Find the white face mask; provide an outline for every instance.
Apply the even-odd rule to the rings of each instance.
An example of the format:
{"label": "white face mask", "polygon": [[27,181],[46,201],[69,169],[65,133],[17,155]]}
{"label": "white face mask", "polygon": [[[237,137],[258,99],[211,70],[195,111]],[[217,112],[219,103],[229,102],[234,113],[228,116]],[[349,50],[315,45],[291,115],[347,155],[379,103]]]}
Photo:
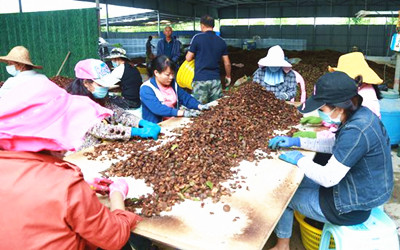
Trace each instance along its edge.
{"label": "white face mask", "polygon": [[6,66],[6,70],[11,76],[15,76],[19,74],[21,72],[15,68],[15,65],[8,65]]}

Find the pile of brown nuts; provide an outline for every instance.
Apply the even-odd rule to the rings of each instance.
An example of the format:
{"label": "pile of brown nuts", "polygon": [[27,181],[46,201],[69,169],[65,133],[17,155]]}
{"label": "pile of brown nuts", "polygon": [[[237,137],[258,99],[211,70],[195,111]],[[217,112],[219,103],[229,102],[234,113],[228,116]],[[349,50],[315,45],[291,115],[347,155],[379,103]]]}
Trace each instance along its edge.
{"label": "pile of brown nuts", "polygon": [[[222,195],[231,195],[231,189],[242,188],[238,183],[243,182],[244,176],[239,177],[234,169],[242,160],[255,161],[266,157],[255,153],[255,149],[260,149],[269,155],[268,140],[274,136],[273,130],[281,130],[290,129],[290,126],[298,124],[301,116],[295,107],[275,98],[273,94],[266,91],[256,83],[249,83],[231,90],[228,97],[218,100],[218,104],[209,111],[205,111],[188,126],[180,129],[180,136],[159,146],[154,152],[146,149],[161,142],[148,141],[106,144],[96,148],[96,152],[89,156],[93,159],[100,155],[104,150],[112,158],[128,154],[128,159],[112,164],[111,168],[107,170],[106,175],[115,176],[132,176],[137,179],[144,179],[147,184],[152,185],[155,193],[126,201],[127,208],[131,211],[138,207],[142,208],[141,213],[145,216],[159,215],[161,211],[169,211],[174,204],[185,199],[200,200],[211,197],[214,202],[218,202]],[[223,181],[241,179],[229,188],[222,186]],[[115,152],[116,147],[120,150]]]}

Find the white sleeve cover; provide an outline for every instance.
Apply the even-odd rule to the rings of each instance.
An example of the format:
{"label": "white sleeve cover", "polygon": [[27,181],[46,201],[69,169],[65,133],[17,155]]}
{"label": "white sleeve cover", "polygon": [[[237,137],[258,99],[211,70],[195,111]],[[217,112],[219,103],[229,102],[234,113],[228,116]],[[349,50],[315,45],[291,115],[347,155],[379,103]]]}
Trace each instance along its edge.
{"label": "white sleeve cover", "polygon": [[334,144],[335,144],[335,138],[319,138],[315,139],[311,138],[300,138],[300,147],[304,149],[316,152],[325,153],[332,153],[332,149]]}
{"label": "white sleeve cover", "polygon": [[347,173],[350,169],[350,167],[345,166],[336,159],[333,154],[328,163],[324,166],[313,162],[312,158],[308,157],[304,157],[299,160],[297,164],[300,169],[303,170],[306,176],[311,179],[318,184],[327,188],[335,185],[339,183]]}
{"label": "white sleeve cover", "polygon": [[120,80],[122,77],[124,73],[125,69],[125,64],[121,64],[112,71],[111,74],[114,78],[116,78]]}

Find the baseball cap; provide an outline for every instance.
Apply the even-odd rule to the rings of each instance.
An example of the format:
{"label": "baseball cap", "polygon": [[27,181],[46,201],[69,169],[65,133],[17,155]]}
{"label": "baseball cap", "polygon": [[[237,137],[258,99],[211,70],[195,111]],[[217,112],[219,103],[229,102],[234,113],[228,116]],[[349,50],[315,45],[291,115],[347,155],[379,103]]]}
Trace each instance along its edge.
{"label": "baseball cap", "polygon": [[103,61],[96,59],[86,59],[78,62],[75,67],[75,77],[82,79],[89,79],[94,81],[104,87],[109,87],[107,88],[115,87],[115,84],[121,80],[112,76],[109,68]]}
{"label": "baseball cap", "polygon": [[330,104],[337,107],[346,108],[352,107],[351,98],[358,94],[358,88],[355,81],[346,74],[346,73],[338,71],[334,71],[336,72],[327,73],[320,77],[316,82],[314,92],[312,96],[306,100],[306,102],[299,106],[298,109],[301,113],[308,113],[320,108],[326,104]]}

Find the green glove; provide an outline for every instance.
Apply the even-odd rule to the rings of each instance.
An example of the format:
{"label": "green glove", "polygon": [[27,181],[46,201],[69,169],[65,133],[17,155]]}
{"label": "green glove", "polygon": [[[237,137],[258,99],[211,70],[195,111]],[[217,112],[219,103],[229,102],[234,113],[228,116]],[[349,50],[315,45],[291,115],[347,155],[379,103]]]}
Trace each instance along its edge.
{"label": "green glove", "polygon": [[306,116],[308,117],[303,117],[300,121],[300,123],[304,125],[305,124],[321,124],[322,120],[320,117],[314,116]]}
{"label": "green glove", "polygon": [[312,131],[297,131],[299,132],[295,132],[292,137],[310,138],[314,138],[313,139],[317,137],[316,134],[316,132]]}

